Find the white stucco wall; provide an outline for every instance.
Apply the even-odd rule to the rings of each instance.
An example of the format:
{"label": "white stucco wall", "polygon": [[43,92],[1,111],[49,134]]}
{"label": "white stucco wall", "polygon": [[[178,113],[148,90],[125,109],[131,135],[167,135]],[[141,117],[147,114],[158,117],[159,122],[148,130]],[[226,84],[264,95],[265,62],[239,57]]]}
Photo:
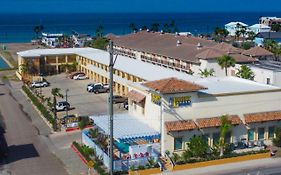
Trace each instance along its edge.
{"label": "white stucco wall", "polygon": [[[163,104],[164,112],[163,111],[164,121],[195,120],[199,118],[203,118],[218,117],[225,114],[234,115],[238,115],[244,122],[244,114],[251,113],[274,111],[278,111],[281,110],[281,92],[275,92],[253,93],[222,96],[217,96],[203,95],[195,92],[193,93],[189,93],[165,96]],[[129,109],[129,113],[134,116],[138,117],[152,127],[159,131],[161,125],[160,120],[161,110],[159,106],[151,102],[151,94],[144,91],[138,91],[146,95],[145,108],[145,115],[140,114],[140,110],[136,110],[132,108]],[[212,143],[212,134],[219,132],[219,128],[205,128],[207,129],[199,130],[185,131],[168,133],[165,130],[164,149],[167,150],[174,151],[174,138],[181,137],[183,140],[183,146],[185,146],[185,142],[188,142],[193,135],[201,135],[205,133],[210,135],[209,141]],[[235,126],[231,129],[232,137],[232,141],[238,141],[242,138],[247,138],[247,130],[250,128],[266,127],[274,125],[281,126],[281,122],[265,122],[247,126],[243,124]],[[191,106],[171,109],[168,105],[169,97],[191,96]],[[138,90],[135,87],[130,89]]]}
{"label": "white stucco wall", "polygon": [[265,84],[267,84],[267,78],[271,79],[270,80],[270,84],[276,86],[281,87],[281,72],[271,70],[267,69],[259,68],[260,67],[251,66],[251,70],[254,72],[255,76],[254,81]]}

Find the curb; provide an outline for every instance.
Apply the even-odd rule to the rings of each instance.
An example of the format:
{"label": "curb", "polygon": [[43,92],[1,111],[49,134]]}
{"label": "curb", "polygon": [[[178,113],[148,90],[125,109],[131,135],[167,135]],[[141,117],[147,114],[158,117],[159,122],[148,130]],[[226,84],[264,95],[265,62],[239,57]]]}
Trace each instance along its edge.
{"label": "curb", "polygon": [[87,165],[88,162],[87,161],[84,157],[77,149],[72,143],[71,146],[71,147],[73,150],[78,156],[85,165]]}
{"label": "curb", "polygon": [[[80,130],[80,128],[79,127],[76,127],[72,128],[68,128],[64,131],[69,132]],[[89,125],[84,128],[85,129],[87,129],[93,127],[92,125]]]}

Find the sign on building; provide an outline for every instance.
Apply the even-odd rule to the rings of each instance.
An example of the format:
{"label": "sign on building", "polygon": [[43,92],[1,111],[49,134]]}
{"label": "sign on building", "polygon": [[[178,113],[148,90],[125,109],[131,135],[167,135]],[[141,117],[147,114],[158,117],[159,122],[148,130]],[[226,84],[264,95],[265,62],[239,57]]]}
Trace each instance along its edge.
{"label": "sign on building", "polygon": [[191,96],[185,96],[183,97],[172,97],[169,99],[169,103],[170,107],[176,108],[179,107],[183,107],[190,106],[191,104]]}
{"label": "sign on building", "polygon": [[161,105],[161,97],[160,96],[155,94],[151,94],[151,101],[156,104],[159,105]]}

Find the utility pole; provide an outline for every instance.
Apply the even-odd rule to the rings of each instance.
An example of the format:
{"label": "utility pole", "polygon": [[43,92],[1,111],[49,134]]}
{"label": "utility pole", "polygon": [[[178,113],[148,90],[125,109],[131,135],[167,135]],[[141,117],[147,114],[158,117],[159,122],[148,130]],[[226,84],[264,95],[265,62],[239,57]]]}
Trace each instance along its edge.
{"label": "utility pole", "polygon": [[[68,103],[68,93],[69,89],[67,88],[65,92],[66,103]],[[68,105],[66,108],[66,116],[68,116]]]}
{"label": "utility pole", "polygon": [[111,41],[110,40],[109,45],[110,60],[109,65],[109,86],[110,90],[109,95],[109,109],[110,127],[110,144],[109,157],[110,155],[109,169],[110,175],[113,175],[113,163],[114,159],[113,150],[113,75],[114,67],[113,69],[114,64],[113,51],[113,42]]}

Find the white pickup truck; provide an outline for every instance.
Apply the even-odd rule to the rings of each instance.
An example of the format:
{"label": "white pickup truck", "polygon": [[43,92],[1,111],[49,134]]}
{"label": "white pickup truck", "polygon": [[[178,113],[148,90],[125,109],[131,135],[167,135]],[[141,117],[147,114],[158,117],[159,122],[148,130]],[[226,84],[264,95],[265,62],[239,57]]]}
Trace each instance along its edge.
{"label": "white pickup truck", "polygon": [[79,74],[73,77],[74,80],[82,80],[89,79],[89,77],[85,75],[81,74]]}

